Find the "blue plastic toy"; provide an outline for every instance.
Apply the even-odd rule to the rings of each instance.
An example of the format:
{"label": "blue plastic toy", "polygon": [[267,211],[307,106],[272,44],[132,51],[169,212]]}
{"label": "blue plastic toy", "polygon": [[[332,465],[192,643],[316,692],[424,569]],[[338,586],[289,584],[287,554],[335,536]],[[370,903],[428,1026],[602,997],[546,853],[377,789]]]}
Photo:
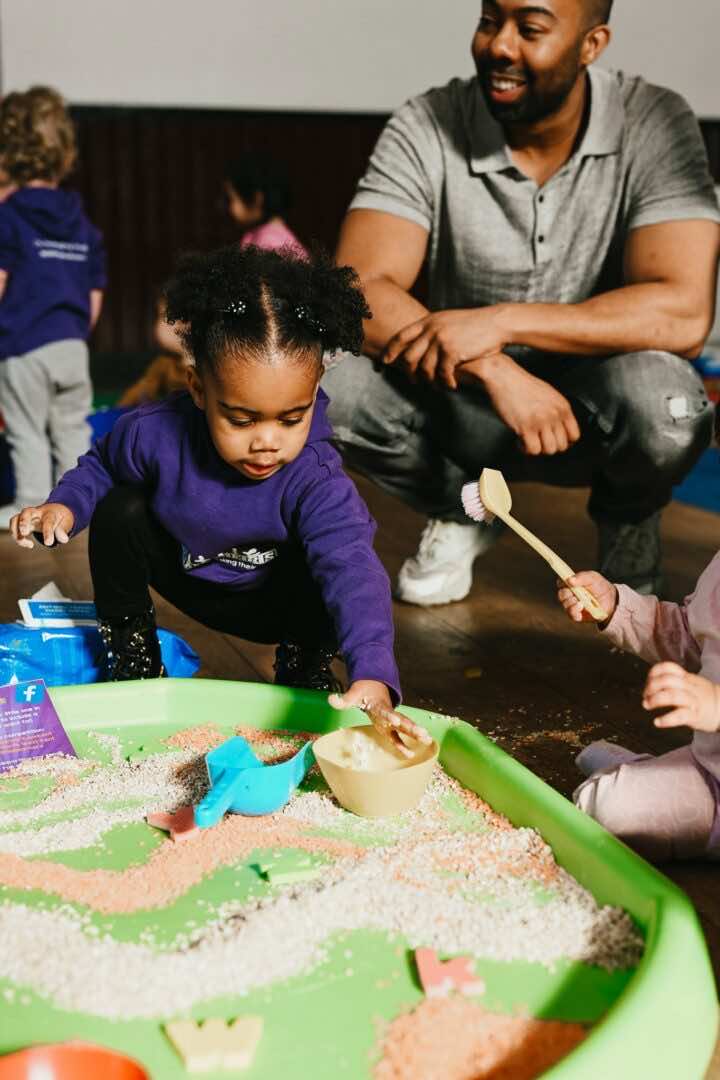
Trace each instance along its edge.
{"label": "blue plastic toy", "polygon": [[265,765],[255,754],[244,737],[236,736],[226,741],[205,756],[211,786],[206,796],[195,809],[195,824],[202,829],[216,825],[227,810],[245,815],[256,816],[275,812],[284,806],[314,763],[313,743],[308,742],[290,760],[274,765]]}

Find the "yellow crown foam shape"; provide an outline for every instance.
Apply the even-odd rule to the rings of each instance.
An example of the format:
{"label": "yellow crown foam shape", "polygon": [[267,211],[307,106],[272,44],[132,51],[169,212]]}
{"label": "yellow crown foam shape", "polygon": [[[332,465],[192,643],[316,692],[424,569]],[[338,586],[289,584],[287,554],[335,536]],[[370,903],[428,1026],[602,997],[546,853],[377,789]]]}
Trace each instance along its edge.
{"label": "yellow crown foam shape", "polygon": [[164,1025],[165,1033],[182,1059],[188,1072],[207,1072],[217,1069],[223,1070],[244,1069],[252,1064],[263,1031],[263,1020],[259,1017],[240,1017],[231,1023],[219,1018],[208,1019],[204,1023],[191,1020],[175,1020]]}

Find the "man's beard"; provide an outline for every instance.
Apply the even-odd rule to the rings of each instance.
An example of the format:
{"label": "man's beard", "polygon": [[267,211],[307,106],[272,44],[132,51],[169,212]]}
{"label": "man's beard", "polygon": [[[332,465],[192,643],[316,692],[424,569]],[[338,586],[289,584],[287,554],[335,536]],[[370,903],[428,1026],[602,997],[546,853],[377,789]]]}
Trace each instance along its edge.
{"label": "man's beard", "polygon": [[553,73],[552,79],[547,81],[547,85],[538,87],[535,76],[524,71],[525,91],[521,99],[516,102],[504,104],[494,101],[491,95],[490,87],[492,75],[503,75],[503,68],[490,64],[487,60],[478,65],[478,78],[488,109],[493,117],[501,124],[531,124],[554,114],[564,103],[576,82],[580,70],[579,47],[564,57],[562,63]]}

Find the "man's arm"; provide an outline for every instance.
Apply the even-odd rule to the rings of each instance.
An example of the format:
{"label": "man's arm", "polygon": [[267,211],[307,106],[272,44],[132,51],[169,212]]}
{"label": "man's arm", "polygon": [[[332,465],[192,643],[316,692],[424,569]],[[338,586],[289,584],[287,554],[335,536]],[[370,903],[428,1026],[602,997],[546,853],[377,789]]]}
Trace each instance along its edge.
{"label": "man's arm", "polygon": [[365,324],[365,352],[376,358],[398,331],[428,314],[427,309],[409,293],[422,268],[428,242],[428,231],[414,222],[386,212],[364,209],[349,211],[342,225],[336,258],[339,265],[351,265],[357,270],[373,315]]}
{"label": "man's arm", "polygon": [[[360,209],[348,212],[342,228],[337,255],[338,264],[352,264],[359,273],[373,316],[365,325],[365,352],[372,357],[382,356],[388,361],[388,350],[406,328],[419,325],[418,320],[432,320],[426,308],[408,294],[422,267],[428,241],[428,231],[418,224],[385,212]],[[518,436],[527,453],[533,454],[562,452],[579,437],[579,430],[567,400],[553,388],[522,370],[508,356],[493,356],[497,370],[487,373],[488,392],[499,415]],[[450,315],[482,315],[482,308],[465,312],[439,313]],[[480,378],[474,367],[483,361],[476,361],[468,371],[468,376]]]}
{"label": "man's arm", "polygon": [[546,303],[510,303],[475,309],[463,309],[433,313],[400,330],[388,344],[384,356],[387,363],[398,363],[410,374],[438,380],[452,388],[457,387],[456,368],[471,363],[467,373],[485,382],[485,366],[495,369],[497,356],[509,345],[522,345],[555,354],[600,356],[656,349],[691,358],[699,355],[713,321],[720,237],[720,226],[709,220],[698,219],[665,222],[637,228],[629,233],[625,249],[624,286],[576,304]]}
{"label": "man's arm", "polygon": [[499,317],[509,333],[508,343],[519,343],[550,352],[580,355],[603,355],[655,349],[671,352],[690,359],[699,355],[713,322],[720,236],[720,226],[709,220],[687,220],[659,223],[630,231],[625,248],[625,286],[574,305],[550,304],[510,304]]}

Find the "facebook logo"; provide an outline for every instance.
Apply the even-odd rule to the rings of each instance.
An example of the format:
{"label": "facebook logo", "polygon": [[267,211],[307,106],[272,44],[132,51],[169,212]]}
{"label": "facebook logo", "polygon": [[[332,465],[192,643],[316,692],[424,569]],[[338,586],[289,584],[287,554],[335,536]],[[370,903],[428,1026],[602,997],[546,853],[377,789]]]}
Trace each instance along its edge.
{"label": "facebook logo", "polygon": [[41,680],[32,682],[18,683],[15,687],[15,701],[19,704],[36,704],[42,702],[44,695],[44,687]]}

